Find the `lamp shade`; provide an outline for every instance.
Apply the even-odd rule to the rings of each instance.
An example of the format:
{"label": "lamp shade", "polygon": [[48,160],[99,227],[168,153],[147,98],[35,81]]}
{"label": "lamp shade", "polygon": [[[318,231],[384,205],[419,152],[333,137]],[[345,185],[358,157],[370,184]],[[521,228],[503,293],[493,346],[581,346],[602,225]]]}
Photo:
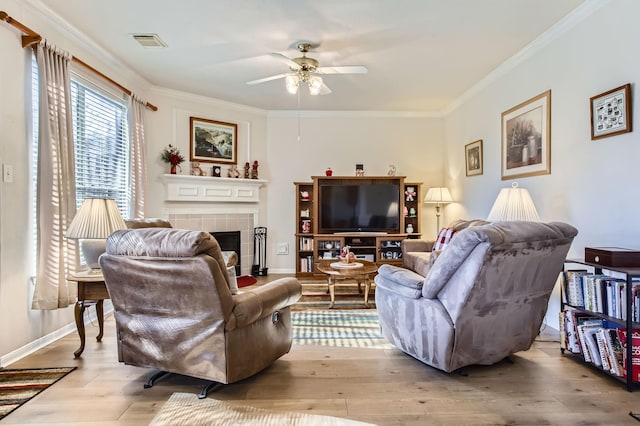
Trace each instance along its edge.
{"label": "lamp shade", "polygon": [[447,187],[431,187],[428,191],[424,199],[424,203],[428,203],[445,204],[453,202],[450,192]]}
{"label": "lamp shade", "polygon": [[122,229],[126,229],[126,225],[122,217],[114,200],[110,199],[92,198],[87,198],[83,203],[66,232],[66,237],[72,239],[106,239],[114,232]]}
{"label": "lamp shade", "polygon": [[527,189],[523,188],[519,188],[517,182],[514,182],[511,188],[502,188],[487,218],[489,222],[512,221],[526,221],[539,222],[540,218],[532,199]]}

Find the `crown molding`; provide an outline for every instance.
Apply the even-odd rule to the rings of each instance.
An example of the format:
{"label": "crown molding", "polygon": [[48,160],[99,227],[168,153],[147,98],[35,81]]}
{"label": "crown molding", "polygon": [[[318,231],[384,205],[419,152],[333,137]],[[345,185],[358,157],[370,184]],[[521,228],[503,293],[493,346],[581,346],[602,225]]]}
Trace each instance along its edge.
{"label": "crown molding", "polygon": [[609,4],[612,0],[587,0],[515,54],[500,65],[481,80],[466,91],[450,104],[441,111],[441,116],[446,116],[455,110],[481,91],[489,86],[500,78],[512,71],[519,65],[537,53],[591,15],[596,11]]}
{"label": "crown molding", "polygon": [[312,110],[271,110],[267,113],[268,117],[297,118],[314,118],[337,117],[349,117],[353,118],[357,117],[370,118],[440,118],[444,115],[439,112],[417,111],[413,112],[409,111],[382,111],[346,110],[342,111]]}
{"label": "crown molding", "polygon": [[[122,73],[125,77],[131,79],[145,90],[152,85],[138,73],[128,65],[124,63],[110,52],[52,10],[42,0],[25,0],[23,4],[35,14],[54,25],[57,30],[70,40],[92,54],[97,59],[101,61],[105,64]],[[99,70],[105,74],[109,74],[111,70],[107,71]],[[43,39],[47,39],[46,34],[41,34]],[[92,66],[97,67],[95,64],[88,63]]]}
{"label": "crown molding", "polygon": [[219,99],[195,94],[159,86],[150,86],[150,93],[166,96],[185,101],[205,104],[211,106],[239,112],[243,112],[261,115],[267,115],[267,111],[262,109]]}

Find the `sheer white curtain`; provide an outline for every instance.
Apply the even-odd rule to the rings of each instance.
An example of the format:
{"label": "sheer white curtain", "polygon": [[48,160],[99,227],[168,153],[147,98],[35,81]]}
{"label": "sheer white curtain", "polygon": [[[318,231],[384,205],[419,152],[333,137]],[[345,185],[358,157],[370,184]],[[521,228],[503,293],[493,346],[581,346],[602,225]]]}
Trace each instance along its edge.
{"label": "sheer white curtain", "polygon": [[38,184],[37,182],[38,237],[36,284],[32,304],[32,309],[55,309],[67,307],[75,302],[77,291],[76,287],[67,283],[66,278],[67,274],[80,270],[77,241],[66,239],[64,235],[76,212],[74,164],[74,151],[69,63],[70,55],[60,51],[42,41],[36,48],[36,58],[40,82],[39,99]]}
{"label": "sheer white curtain", "polygon": [[146,109],[146,103],[133,95],[130,97],[130,124],[131,146],[131,194],[132,196],[131,209],[132,218],[145,218],[145,196],[147,180],[146,163],[146,158],[145,151],[146,147],[144,131],[144,116]]}

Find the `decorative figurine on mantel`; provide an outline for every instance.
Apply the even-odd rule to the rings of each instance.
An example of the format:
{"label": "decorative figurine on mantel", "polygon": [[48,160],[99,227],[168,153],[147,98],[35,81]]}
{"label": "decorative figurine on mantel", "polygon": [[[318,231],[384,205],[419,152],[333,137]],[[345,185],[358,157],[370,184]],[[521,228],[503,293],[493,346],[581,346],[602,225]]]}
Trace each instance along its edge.
{"label": "decorative figurine on mantel", "polygon": [[246,162],[244,166],[244,177],[245,179],[249,179],[250,177],[250,163],[248,162]]}
{"label": "decorative figurine on mantel", "polygon": [[396,174],[396,166],[394,164],[390,164],[392,165],[389,165],[388,176],[395,176]]}
{"label": "decorative figurine on mantel", "polygon": [[231,165],[229,170],[227,174],[229,178],[239,178],[240,176],[240,172],[237,168],[237,165],[233,164],[235,165]]}
{"label": "decorative figurine on mantel", "polygon": [[255,160],[252,167],[251,175],[251,179],[258,179],[258,162],[259,161]]}
{"label": "decorative figurine on mantel", "polygon": [[204,176],[206,175],[204,171],[202,170],[200,166],[200,162],[194,161],[195,162],[191,162],[191,175],[196,176]]}

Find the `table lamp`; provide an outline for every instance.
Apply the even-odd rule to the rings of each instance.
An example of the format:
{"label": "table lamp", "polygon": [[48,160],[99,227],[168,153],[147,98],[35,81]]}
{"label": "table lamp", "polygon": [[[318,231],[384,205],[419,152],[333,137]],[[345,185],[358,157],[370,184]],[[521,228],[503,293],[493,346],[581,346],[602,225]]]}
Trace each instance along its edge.
{"label": "table lamp", "polygon": [[437,231],[441,230],[440,229],[439,221],[440,217],[440,209],[441,205],[446,204],[453,202],[450,192],[447,187],[431,187],[428,191],[424,199],[424,203],[431,204],[435,204],[437,223]]}
{"label": "table lamp", "polygon": [[82,205],[75,216],[66,232],[66,237],[70,239],[81,239],[81,250],[85,261],[89,269],[88,273],[100,274],[101,272],[98,260],[99,256],[106,251],[106,239],[114,232],[118,230],[127,228],[114,200],[110,199],[96,198],[89,198],[84,200]]}
{"label": "table lamp", "polygon": [[540,218],[538,214],[532,199],[527,189],[523,188],[519,188],[517,182],[513,182],[511,188],[502,188],[486,220],[492,222],[509,221],[526,221],[539,222]]}

